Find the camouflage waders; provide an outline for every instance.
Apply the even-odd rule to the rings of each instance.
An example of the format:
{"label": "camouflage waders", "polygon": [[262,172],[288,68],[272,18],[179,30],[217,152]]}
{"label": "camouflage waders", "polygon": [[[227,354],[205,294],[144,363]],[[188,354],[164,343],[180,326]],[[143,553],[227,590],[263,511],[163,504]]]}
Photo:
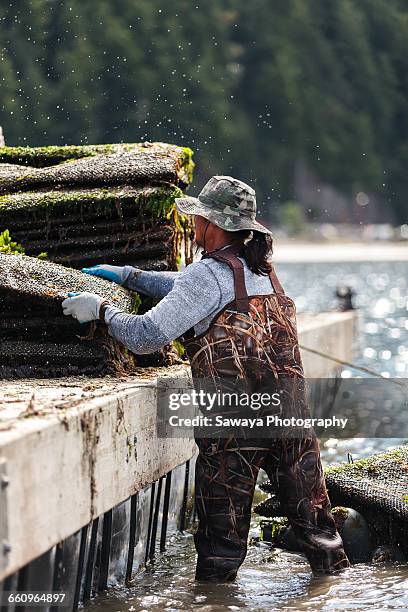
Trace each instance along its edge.
{"label": "camouflage waders", "polygon": [[[315,573],[335,573],[349,565],[340,536],[336,530],[325,485],[320,458],[319,446],[315,434],[311,433],[306,437],[252,439],[232,436],[216,438],[196,437],[199,453],[196,465],[195,500],[199,523],[194,539],[198,555],[196,579],[208,581],[232,581],[246,556],[253,495],[259,469],[263,468],[276,486],[281,505],[312,568]],[[220,312],[204,334],[185,341],[194,379],[210,378],[223,384],[244,379],[252,389],[270,378],[285,377],[303,379],[304,375],[298,344],[294,302],[285,295],[273,269],[269,276],[275,293],[271,295],[248,297],[245,286],[243,265],[236,255],[232,247],[206,255],[226,263],[234,271],[235,301]],[[305,414],[304,397],[293,397],[293,408],[297,414]]]}

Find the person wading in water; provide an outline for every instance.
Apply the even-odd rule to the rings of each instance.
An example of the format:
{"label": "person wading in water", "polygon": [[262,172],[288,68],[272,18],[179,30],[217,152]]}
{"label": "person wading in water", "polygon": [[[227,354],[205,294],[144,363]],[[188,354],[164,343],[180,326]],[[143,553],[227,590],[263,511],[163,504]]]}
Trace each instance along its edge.
{"label": "person wading in water", "polygon": [[[181,214],[194,215],[196,230],[196,243],[204,249],[202,260],[191,263],[181,272],[147,272],[130,266],[99,265],[82,271],[119,283],[128,288],[160,300],[157,305],[143,315],[128,315],[90,292],[74,295],[63,302],[64,313],[84,322],[100,318],[107,324],[110,334],[136,354],[152,353],[178,338],[183,337],[195,381],[209,378],[217,380],[266,382],[286,377],[295,380],[304,379],[298,344],[294,303],[284,293],[271,263],[272,239],[270,232],[256,220],[256,197],[253,189],[239,180],[225,176],[213,176],[196,198],[186,196],[175,200]],[[246,556],[253,495],[259,468],[264,469],[275,484],[283,515],[287,516],[302,550],[315,574],[333,574],[349,566],[342,541],[336,529],[324,481],[318,443],[314,432],[302,436],[254,439],[225,436],[217,438],[196,437],[199,452],[196,464],[195,502],[198,518],[195,543],[198,555],[195,579],[205,581],[232,581]],[[294,411],[299,414],[298,402],[294,394]]]}

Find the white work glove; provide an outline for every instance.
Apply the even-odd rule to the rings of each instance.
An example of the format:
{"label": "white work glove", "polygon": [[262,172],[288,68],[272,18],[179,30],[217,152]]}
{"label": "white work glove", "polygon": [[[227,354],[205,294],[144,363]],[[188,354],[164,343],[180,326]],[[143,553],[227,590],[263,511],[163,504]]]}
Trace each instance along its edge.
{"label": "white work glove", "polygon": [[124,284],[129,274],[129,269],[125,272],[125,267],[109,265],[110,264],[100,264],[102,265],[97,265],[90,268],[82,268],[81,272],[91,275],[103,278],[110,281],[114,282],[120,285]]}
{"label": "white work glove", "polygon": [[76,293],[68,293],[68,298],[62,302],[63,314],[67,316],[70,315],[81,323],[88,322],[99,319],[100,313],[100,308],[102,304],[107,302],[104,299],[97,295],[89,292]]}

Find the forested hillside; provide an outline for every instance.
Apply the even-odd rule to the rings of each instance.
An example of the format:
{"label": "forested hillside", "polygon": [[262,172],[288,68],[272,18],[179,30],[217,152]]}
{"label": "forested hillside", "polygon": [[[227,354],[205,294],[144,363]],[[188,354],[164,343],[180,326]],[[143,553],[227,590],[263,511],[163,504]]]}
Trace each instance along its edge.
{"label": "forested hillside", "polygon": [[347,194],[361,190],[379,194],[401,222],[406,220],[408,149],[408,4],[403,0],[139,0],[0,0],[0,119],[8,144],[90,143],[149,140],[162,140],[191,146],[195,150],[200,172],[195,182],[199,185],[211,173],[232,173],[254,184],[265,206],[292,198],[295,163],[303,162],[326,181]]}

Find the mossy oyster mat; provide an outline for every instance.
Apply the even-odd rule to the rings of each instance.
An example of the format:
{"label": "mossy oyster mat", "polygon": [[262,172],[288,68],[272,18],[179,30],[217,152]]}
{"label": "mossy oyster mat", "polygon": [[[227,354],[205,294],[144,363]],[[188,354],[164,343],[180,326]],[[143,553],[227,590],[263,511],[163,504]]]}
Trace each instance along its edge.
{"label": "mossy oyster mat", "polygon": [[131,313],[134,307],[134,295],[117,285],[56,264],[20,255],[0,254],[0,378],[38,377],[42,378],[84,374],[95,376],[131,372],[135,366],[135,358],[109,336],[105,327],[99,322],[82,325],[72,318],[63,316],[61,303],[69,291],[90,291],[98,294],[126,312]]}
{"label": "mossy oyster mat", "polygon": [[[326,483],[332,506],[350,507],[361,513],[367,520],[373,545],[393,544],[399,547],[408,555],[408,445],[398,448],[347,464],[325,468],[325,475]],[[284,515],[274,494],[275,488],[273,482],[268,482],[261,485],[262,490],[273,495],[269,498],[255,507],[255,511],[262,516],[271,517],[276,517]]]}
{"label": "mossy oyster mat", "polygon": [[77,268],[106,262],[119,265],[132,264],[145,269],[175,270],[180,261],[183,236],[186,260],[191,258],[191,228],[188,221],[177,214],[174,202],[191,181],[194,166],[190,149],[162,143],[131,144],[29,148],[0,147],[0,231],[9,230],[12,239],[21,245],[27,255],[36,256],[42,254],[52,261]]}

